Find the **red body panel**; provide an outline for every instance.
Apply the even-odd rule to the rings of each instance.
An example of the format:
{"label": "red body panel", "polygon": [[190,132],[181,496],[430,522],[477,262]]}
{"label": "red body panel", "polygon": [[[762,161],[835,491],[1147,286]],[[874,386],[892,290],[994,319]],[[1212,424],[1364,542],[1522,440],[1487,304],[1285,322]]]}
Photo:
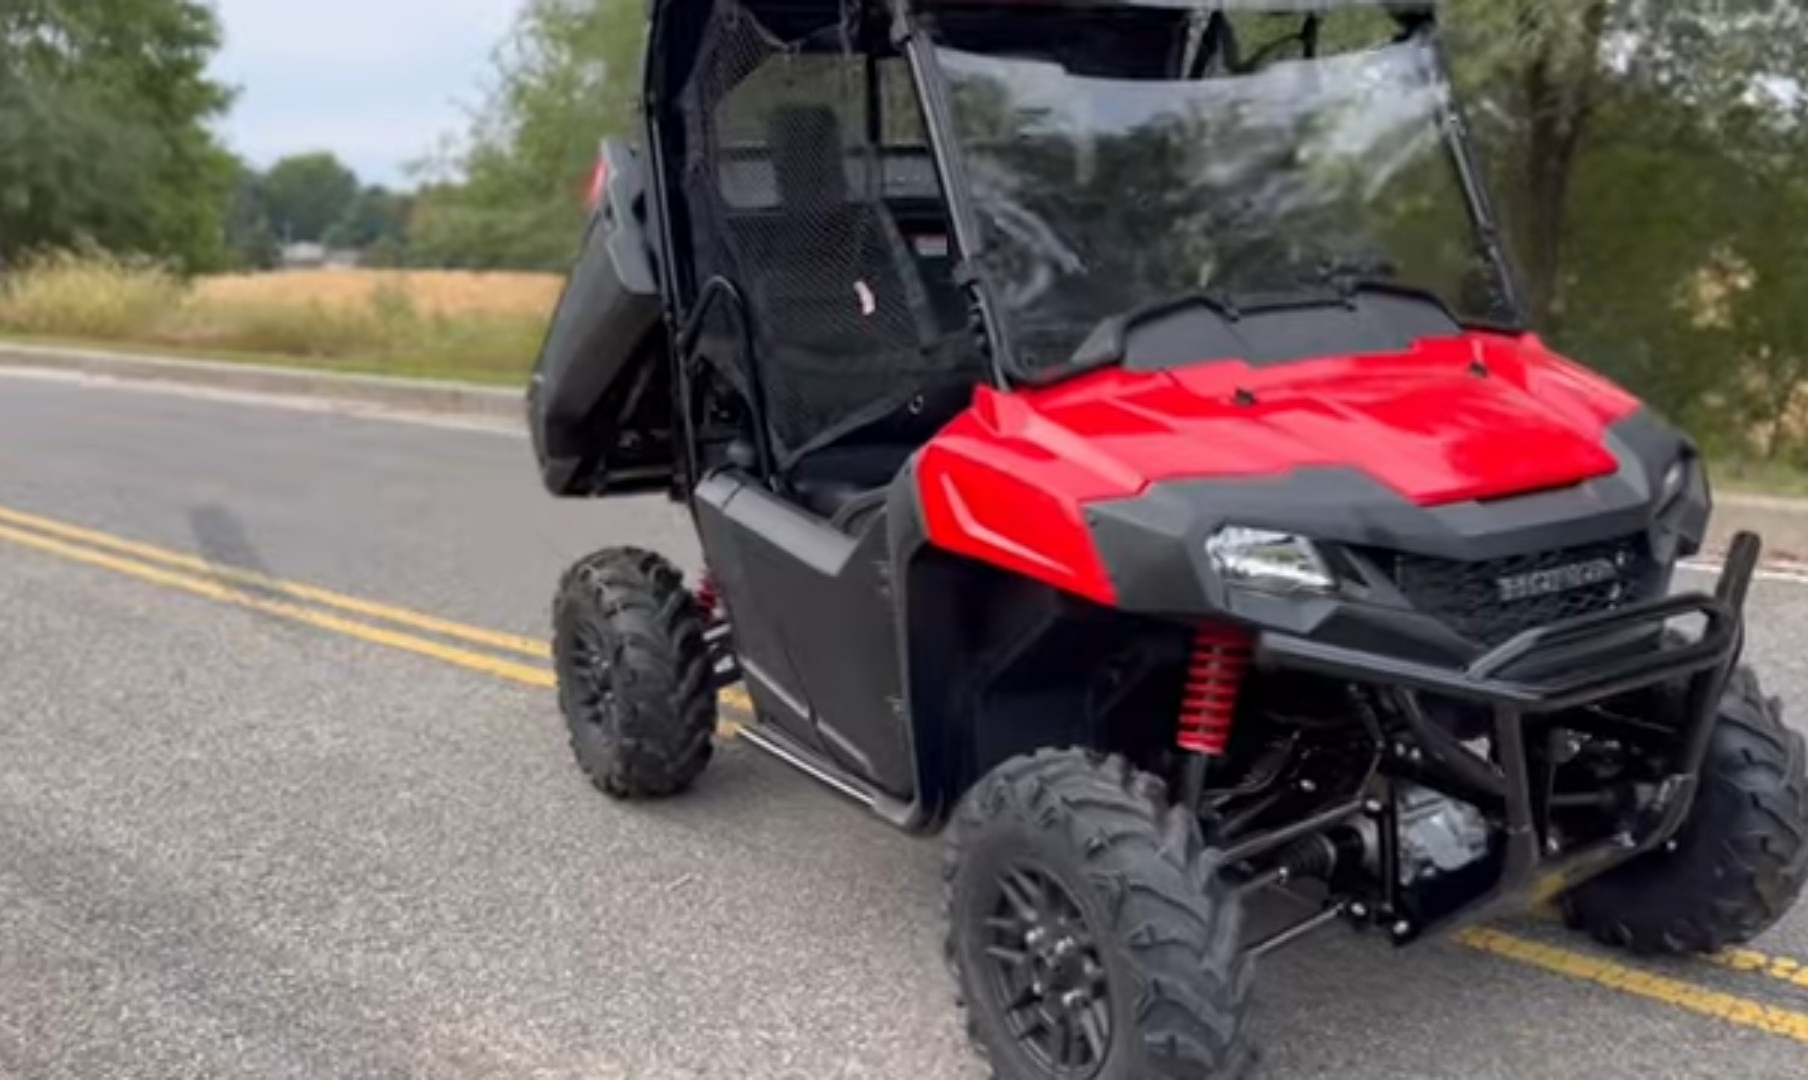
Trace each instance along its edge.
{"label": "red body panel", "polygon": [[[1618,465],[1604,445],[1605,428],[1638,409],[1635,397],[1547,350],[1536,338],[1472,334],[1426,340],[1400,354],[1338,357],[1254,367],[1231,360],[1144,374],[1107,368],[1049,388],[1003,393],[982,387],[972,406],[927,444],[919,465],[920,493],[931,543],[1109,605],[1114,592],[1083,519],[1088,503],[1135,497],[1156,482],[1190,479],[1274,477],[1300,468],[1336,466],[1358,469],[1417,505],[1428,506],[1533,492],[1611,474]],[[1239,391],[1249,391],[1254,403],[1238,402]]]}

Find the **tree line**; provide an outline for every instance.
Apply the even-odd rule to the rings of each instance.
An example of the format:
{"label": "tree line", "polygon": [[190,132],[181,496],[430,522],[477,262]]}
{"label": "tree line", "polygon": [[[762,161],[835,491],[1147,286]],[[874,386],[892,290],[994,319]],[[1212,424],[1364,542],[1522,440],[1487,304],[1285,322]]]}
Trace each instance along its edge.
{"label": "tree line", "polygon": [[392,191],[381,185],[363,185],[355,173],[327,151],[285,157],[263,172],[240,164],[226,209],[223,231],[230,262],[235,269],[267,269],[277,264],[280,249],[287,244],[306,243],[359,251],[365,265],[399,266],[409,262],[408,228],[415,197],[412,193]]}
{"label": "tree line", "polygon": [[[1808,10],[1797,0],[1447,0],[1445,23],[1468,117],[1494,185],[1540,332],[1694,428],[1717,451],[1808,461],[1801,386],[1808,378],[1808,155]],[[10,0],[0,8],[0,257],[87,240],[114,250],[148,252],[192,271],[261,263],[281,238],[356,242],[395,262],[449,266],[563,269],[572,253],[599,138],[631,131],[645,0],[528,0],[495,61],[492,93],[453,152],[440,156],[432,180],[410,194],[365,187],[327,161],[306,158],[254,173],[216,144],[208,125],[231,105],[231,93],[205,76],[220,29],[201,0]]]}

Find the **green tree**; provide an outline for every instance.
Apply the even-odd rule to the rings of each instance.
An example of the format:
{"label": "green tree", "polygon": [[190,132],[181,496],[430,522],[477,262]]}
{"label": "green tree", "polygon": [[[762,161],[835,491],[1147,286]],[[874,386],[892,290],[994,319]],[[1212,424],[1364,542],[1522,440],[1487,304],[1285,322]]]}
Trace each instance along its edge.
{"label": "green tree", "polygon": [[382,237],[363,251],[362,266],[374,268],[390,268],[401,267],[407,264],[407,242],[404,237],[397,235]]}
{"label": "green tree", "polygon": [[1725,454],[1794,452],[1802,436],[1790,423],[1808,367],[1808,327],[1797,313],[1808,257],[1800,238],[1807,236],[1808,119],[1801,90],[1808,80],[1808,9],[1790,0],[1455,0],[1449,20],[1465,96],[1508,220],[1510,240],[1526,273],[1535,324],[1566,351],[1611,373]]}
{"label": "green tree", "polygon": [[584,212],[583,196],[601,137],[630,133],[639,78],[638,59],[644,35],[645,6],[642,0],[528,0],[509,41],[497,56],[495,90],[474,121],[463,149],[445,162],[447,177],[422,192],[411,236],[411,257],[416,261],[463,267],[563,268],[572,256]]}
{"label": "green tree", "polygon": [[278,242],[272,225],[262,176],[242,162],[237,162],[235,180],[225,216],[225,243],[232,268],[243,270],[259,270],[274,267],[278,256]]}
{"label": "green tree", "polygon": [[[1526,273],[1535,322],[1550,330],[1560,329],[1566,313],[1564,264],[1571,237],[1574,185],[1589,156],[1624,135],[1628,103],[1658,103],[1683,109],[1709,128],[1747,111],[1779,83],[1808,81],[1808,22],[1797,0],[1456,0],[1448,19],[1470,109],[1490,150],[1495,180],[1511,225],[1511,239]],[[1616,122],[1602,124],[1602,113],[1611,112]]]}
{"label": "green tree", "polygon": [[271,223],[282,242],[323,242],[331,228],[345,216],[359,196],[360,186],[357,176],[331,153],[317,152],[287,157],[277,162],[263,175],[262,188]]}
{"label": "green tree", "polygon": [[232,160],[216,143],[207,125],[230,104],[229,91],[206,76],[206,66],[219,44],[219,28],[209,6],[196,0],[8,0],[0,6],[0,258],[25,251],[86,243],[169,258],[188,270],[206,270],[225,261],[223,218],[233,178]]}
{"label": "green tree", "polygon": [[363,188],[355,197],[325,235],[325,242],[334,247],[366,250],[383,241],[400,242],[408,226],[409,197],[391,191],[379,185]]}

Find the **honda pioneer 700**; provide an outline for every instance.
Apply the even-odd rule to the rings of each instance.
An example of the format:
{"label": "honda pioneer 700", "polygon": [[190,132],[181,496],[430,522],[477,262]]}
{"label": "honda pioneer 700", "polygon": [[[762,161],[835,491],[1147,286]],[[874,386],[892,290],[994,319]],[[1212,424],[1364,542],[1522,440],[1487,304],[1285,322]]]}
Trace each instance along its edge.
{"label": "honda pioneer 700", "polygon": [[[693,515],[707,568],[689,586],[661,555],[614,548],[576,564],[558,588],[555,653],[562,706],[581,767],[610,796],[668,796],[695,782],[711,756],[720,688],[741,680],[752,707],[739,736],[913,832],[948,829],[948,955],[975,1038],[1003,1078],[1232,1076],[1250,1061],[1242,1019],[1258,958],[1318,927],[1342,920],[1406,944],[1465,921],[1553,899],[1578,928],[1635,951],[1707,951],[1754,937],[1794,904],[1808,872],[1808,794],[1802,742],[1740,661],[1757,538],[1739,536],[1713,593],[1675,593],[1671,571],[1702,544],[1711,500],[1697,449],[1620,388],[1551,352],[1531,331],[1448,75],[1431,0],[1045,0],[651,0],[639,139],[605,147],[601,197],[528,395],[544,483],[562,497],[668,492]],[[1245,902],[1269,889],[1306,899],[1310,916],[1264,935],[1244,928]]]}

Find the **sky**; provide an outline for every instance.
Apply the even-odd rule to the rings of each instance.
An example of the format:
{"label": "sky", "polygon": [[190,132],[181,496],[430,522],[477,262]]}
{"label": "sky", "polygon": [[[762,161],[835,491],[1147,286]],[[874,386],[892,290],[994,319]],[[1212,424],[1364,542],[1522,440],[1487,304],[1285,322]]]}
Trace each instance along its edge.
{"label": "sky", "polygon": [[504,39],[523,0],[212,0],[223,27],[224,45],[213,66],[214,76],[238,90],[238,100],[219,128],[229,146],[259,168],[289,154],[323,150],[334,152],[366,182],[407,187],[406,166],[431,152],[442,137],[463,131],[467,111],[481,103],[494,49]]}

